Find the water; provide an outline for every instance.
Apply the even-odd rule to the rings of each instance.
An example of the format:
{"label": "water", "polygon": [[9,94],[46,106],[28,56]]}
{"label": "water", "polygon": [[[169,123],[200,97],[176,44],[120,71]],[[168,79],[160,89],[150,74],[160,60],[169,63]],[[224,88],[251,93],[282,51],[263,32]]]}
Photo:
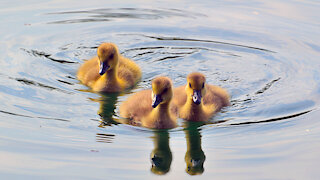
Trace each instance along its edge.
{"label": "water", "polygon": [[[101,2],[56,1],[44,2],[35,0],[23,4],[17,1],[0,2],[1,35],[0,40],[0,118],[0,179],[103,179],[192,178],[191,174],[207,179],[317,179],[320,153],[316,150],[320,147],[319,109],[320,81],[320,43],[319,3],[315,1],[291,1],[277,2],[249,1],[245,2],[227,1],[187,1],[145,2],[141,1]],[[179,127],[172,130],[159,132],[119,123],[124,121],[119,115],[119,106],[131,93],[150,88],[150,80],[159,75],[170,76],[175,86],[184,85],[187,73],[198,70],[206,75],[208,83],[218,85],[228,90],[231,95],[231,105],[205,124],[187,123],[179,119]],[[135,60],[142,68],[143,78],[134,89],[118,94],[95,94],[76,80],[76,70],[84,60],[96,55],[96,46],[105,41],[116,43],[124,55]]]}

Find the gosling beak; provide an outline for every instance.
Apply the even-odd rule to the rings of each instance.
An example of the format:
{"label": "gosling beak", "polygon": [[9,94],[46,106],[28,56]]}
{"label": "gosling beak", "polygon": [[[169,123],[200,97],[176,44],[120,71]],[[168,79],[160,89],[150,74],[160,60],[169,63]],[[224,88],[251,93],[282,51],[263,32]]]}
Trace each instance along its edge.
{"label": "gosling beak", "polygon": [[162,101],[162,99],[160,95],[154,95],[152,102],[152,107],[154,108],[158,106],[158,103],[159,105]]}
{"label": "gosling beak", "polygon": [[193,94],[192,98],[193,96],[193,102],[198,105],[201,103],[201,91],[199,90],[194,90]]}
{"label": "gosling beak", "polygon": [[100,67],[99,74],[102,75],[111,67],[105,62],[101,62],[100,65]]}

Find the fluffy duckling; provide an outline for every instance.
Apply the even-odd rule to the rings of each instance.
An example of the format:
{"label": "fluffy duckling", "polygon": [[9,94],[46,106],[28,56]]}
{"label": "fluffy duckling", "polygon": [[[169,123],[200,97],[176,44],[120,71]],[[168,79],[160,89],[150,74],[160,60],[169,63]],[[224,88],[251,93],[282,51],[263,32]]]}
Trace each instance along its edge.
{"label": "fluffy duckling", "polygon": [[118,92],[133,86],[141,77],[141,70],[137,64],[133,61],[129,59],[124,57],[120,54],[116,45],[112,43],[102,43],[97,50],[97,56],[85,62],[79,69],[77,74],[77,78],[84,84],[92,88],[93,91],[106,92]]}
{"label": "fluffy duckling", "polygon": [[174,98],[173,102],[178,106],[179,110],[179,117],[189,121],[207,121],[211,117],[223,107],[229,105],[229,96],[227,91],[217,86],[206,84],[206,79],[204,75],[195,71],[187,76],[187,85],[178,87],[174,91]]}
{"label": "fluffy duckling", "polygon": [[172,84],[171,80],[167,77],[157,77],[152,82],[152,90],[144,90],[137,93],[129,97],[120,107],[120,116],[130,119],[130,124],[137,125],[141,125],[148,128],[165,129],[172,128],[176,127],[177,112],[177,108],[171,101],[173,94]]}

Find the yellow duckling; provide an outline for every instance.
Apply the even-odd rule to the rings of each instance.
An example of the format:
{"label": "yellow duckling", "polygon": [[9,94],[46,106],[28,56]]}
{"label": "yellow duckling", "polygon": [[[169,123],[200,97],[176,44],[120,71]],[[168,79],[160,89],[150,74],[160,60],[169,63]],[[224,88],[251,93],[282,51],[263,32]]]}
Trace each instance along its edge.
{"label": "yellow duckling", "polygon": [[97,56],[85,62],[79,69],[77,74],[77,78],[84,84],[92,88],[93,91],[108,92],[118,92],[133,86],[141,77],[141,71],[138,65],[133,61],[129,59],[124,57],[120,54],[116,45],[112,43],[102,43],[97,50]]}
{"label": "yellow duckling", "polygon": [[187,85],[178,87],[174,91],[174,98],[173,102],[178,106],[179,110],[179,117],[189,121],[206,121],[222,108],[229,105],[229,96],[226,90],[222,89],[223,88],[217,86],[211,85],[205,83],[206,79],[204,75],[195,71],[187,76]]}
{"label": "yellow duckling", "polygon": [[173,94],[172,84],[171,80],[167,77],[157,77],[152,82],[152,90],[144,90],[137,93],[129,97],[120,107],[120,116],[130,119],[130,124],[137,125],[141,125],[148,128],[165,129],[172,128],[176,127],[177,112],[177,108],[171,101]]}

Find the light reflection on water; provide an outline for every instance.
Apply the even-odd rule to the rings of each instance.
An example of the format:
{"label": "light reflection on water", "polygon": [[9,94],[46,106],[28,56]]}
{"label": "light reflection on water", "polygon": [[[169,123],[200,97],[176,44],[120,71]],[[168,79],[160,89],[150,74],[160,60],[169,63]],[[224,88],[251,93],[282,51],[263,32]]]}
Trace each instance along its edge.
{"label": "light reflection on water", "polygon": [[[63,7],[56,0],[45,5],[34,0],[35,4],[13,7],[14,2],[8,3],[2,9],[2,21],[7,24],[0,31],[5,36],[1,37],[0,108],[0,156],[3,161],[0,165],[0,177],[23,177],[32,179],[50,176],[57,178],[92,178],[103,179],[107,175],[114,178],[148,178],[160,174],[173,178],[179,178],[191,175],[200,175],[206,178],[212,177],[229,178],[249,177],[282,178],[313,177],[318,173],[314,167],[304,171],[296,170],[308,165],[316,166],[319,161],[309,160],[320,155],[312,150],[320,144],[312,143],[319,137],[320,131],[317,125],[319,98],[319,68],[318,21],[317,4],[308,1],[303,3],[275,2],[256,2],[247,3],[225,2],[188,2],[193,5],[187,7],[178,2],[173,2],[172,9],[155,1],[152,8],[132,2],[124,2],[101,6],[98,2],[75,3],[73,7],[68,5],[73,2],[64,2]],[[179,120],[179,127],[169,131],[158,131],[126,125],[125,120],[119,116],[118,107],[131,93],[150,88],[150,81],[159,74],[169,76],[176,86],[185,84],[187,73],[199,70],[207,76],[208,83],[218,85],[227,89],[231,95],[231,106],[226,108],[205,124],[189,123]],[[96,55],[96,47],[103,41],[111,41],[119,45],[121,53],[133,59],[141,66],[143,73],[142,79],[135,88],[124,93],[106,94],[94,93],[77,81],[74,74],[82,61]],[[296,174],[287,174],[285,170],[296,171]],[[270,168],[270,174],[262,170]]]}

